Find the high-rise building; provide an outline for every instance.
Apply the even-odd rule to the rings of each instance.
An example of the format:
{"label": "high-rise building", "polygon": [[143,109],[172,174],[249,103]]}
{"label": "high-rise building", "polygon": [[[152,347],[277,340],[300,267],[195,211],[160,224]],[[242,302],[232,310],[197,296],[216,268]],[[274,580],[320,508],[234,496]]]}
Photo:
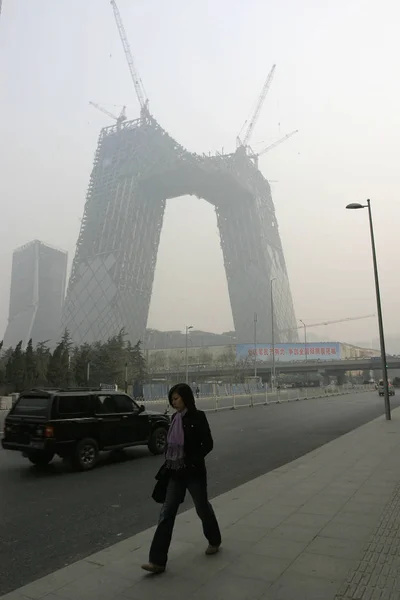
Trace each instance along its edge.
{"label": "high-rise building", "polygon": [[[292,342],[297,340],[297,327],[285,260],[269,184],[251,158],[242,148],[230,154],[198,155],[186,150],[163,130],[153,117],[147,115],[138,120],[121,122],[101,130],[65,303],[63,322],[76,343],[103,341],[124,328],[132,342],[144,339],[166,200],[173,197],[192,195],[205,199],[215,207],[220,235],[237,343],[252,343],[256,331],[257,339],[270,343],[273,329],[275,342]],[[212,294],[212,290],[206,288],[203,293]]]}
{"label": "high-rise building", "polygon": [[56,249],[38,240],[34,240],[16,249],[13,255],[9,315],[8,324],[4,338],[4,347],[14,346],[21,341],[25,347],[31,337],[34,344],[47,341],[51,347],[56,344],[60,335],[62,310],[64,300],[67,264],[67,255],[65,251]]}

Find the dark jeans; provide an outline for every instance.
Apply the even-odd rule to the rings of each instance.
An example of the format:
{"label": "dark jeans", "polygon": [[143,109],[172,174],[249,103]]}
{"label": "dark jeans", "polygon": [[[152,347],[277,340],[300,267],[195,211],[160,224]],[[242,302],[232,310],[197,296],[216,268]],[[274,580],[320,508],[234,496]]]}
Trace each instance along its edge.
{"label": "dark jeans", "polygon": [[187,488],[192,497],[197,514],[201,520],[204,534],[210,545],[218,547],[221,543],[221,536],[220,531],[216,517],[212,507],[208,499],[207,488],[207,481],[206,476],[198,476],[176,477],[170,479],[168,485],[166,499],[161,510],[158,526],[151,545],[149,557],[149,561],[154,564],[161,566],[165,566],[167,562],[169,548],[176,516],[181,502]]}

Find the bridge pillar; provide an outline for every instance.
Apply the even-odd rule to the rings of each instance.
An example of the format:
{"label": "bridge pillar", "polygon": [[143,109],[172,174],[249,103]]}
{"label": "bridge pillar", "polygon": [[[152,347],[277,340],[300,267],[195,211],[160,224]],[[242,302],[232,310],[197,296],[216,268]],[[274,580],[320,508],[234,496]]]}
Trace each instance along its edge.
{"label": "bridge pillar", "polygon": [[345,383],[346,377],[346,372],[341,370],[337,370],[339,371],[330,371],[330,375],[334,377],[335,377],[336,381],[337,381],[337,385],[342,385]]}
{"label": "bridge pillar", "polygon": [[346,373],[342,371],[339,371],[337,377],[337,381],[338,385],[343,385],[345,382],[346,377]]}

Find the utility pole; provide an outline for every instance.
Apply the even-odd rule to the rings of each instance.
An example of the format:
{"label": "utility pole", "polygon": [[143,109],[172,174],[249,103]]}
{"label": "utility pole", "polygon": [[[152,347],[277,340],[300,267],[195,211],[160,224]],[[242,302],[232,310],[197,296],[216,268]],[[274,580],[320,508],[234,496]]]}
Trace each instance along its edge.
{"label": "utility pole", "polygon": [[275,280],[276,282],[276,277],[270,280],[271,296],[271,322],[272,344],[272,360],[271,383],[271,388],[274,389],[275,385],[275,343],[274,320],[274,307],[273,284]]}
{"label": "utility pole", "polygon": [[186,324],[185,335],[185,381],[187,385],[189,379],[188,375],[188,334],[189,330],[193,329],[193,326],[187,326]]}
{"label": "utility pole", "polygon": [[[307,349],[307,327],[305,323],[301,318],[300,321],[302,324],[304,328],[304,348],[305,358],[306,364],[308,360]],[[307,370],[305,375],[306,377],[306,383],[308,386],[308,373]]]}
{"label": "utility pole", "polygon": [[256,379],[257,375],[257,314],[255,311],[254,316],[254,376]]}

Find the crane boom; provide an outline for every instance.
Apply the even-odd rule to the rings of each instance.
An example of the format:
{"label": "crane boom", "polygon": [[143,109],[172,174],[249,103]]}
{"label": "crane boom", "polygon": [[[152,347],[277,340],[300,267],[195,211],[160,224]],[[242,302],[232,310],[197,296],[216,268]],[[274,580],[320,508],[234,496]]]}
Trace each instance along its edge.
{"label": "crane boom", "polygon": [[242,142],[242,146],[247,146],[253,132],[256,124],[260,115],[261,110],[270,87],[275,71],[276,65],[274,64],[271,69],[262,89],[261,93],[259,97],[257,105],[245,135]]}
{"label": "crane boom", "polygon": [[89,101],[89,104],[116,121],[118,129],[122,128],[121,127],[122,122],[126,120],[126,106],[123,106],[119,116],[117,116],[112,113],[98,104],[91,101]]}
{"label": "crane boom", "polygon": [[89,104],[97,109],[106,115],[115,120],[118,120],[118,117],[113,114],[106,109],[96,103],[89,101]]}
{"label": "crane boom", "polygon": [[[349,317],[336,320],[326,321],[306,325],[307,329],[315,327],[323,326],[340,323],[345,322],[365,319],[374,317],[377,315],[373,314],[369,314],[369,315],[358,316],[354,317]],[[301,329],[305,326],[304,325],[300,325],[300,326],[286,330],[281,330],[281,332],[293,331],[294,330]]]}
{"label": "crane boom", "polygon": [[[314,327],[323,326],[345,322],[359,320],[376,317],[374,313],[369,315],[359,316],[355,317],[351,317],[335,320],[316,323],[308,325],[307,324],[307,328]],[[304,326],[300,326],[299,329],[300,329]]]}
{"label": "crane boom", "polygon": [[258,157],[275,148],[282,143],[287,140],[298,132],[298,130],[294,130],[288,134],[274,142],[274,143],[260,151],[257,155]]}
{"label": "crane boom", "polygon": [[141,80],[136,69],[133,57],[124,26],[118,7],[115,0],[110,0],[114,13],[116,23],[127,61],[131,76],[139,103],[142,111],[146,111],[148,103]]}

